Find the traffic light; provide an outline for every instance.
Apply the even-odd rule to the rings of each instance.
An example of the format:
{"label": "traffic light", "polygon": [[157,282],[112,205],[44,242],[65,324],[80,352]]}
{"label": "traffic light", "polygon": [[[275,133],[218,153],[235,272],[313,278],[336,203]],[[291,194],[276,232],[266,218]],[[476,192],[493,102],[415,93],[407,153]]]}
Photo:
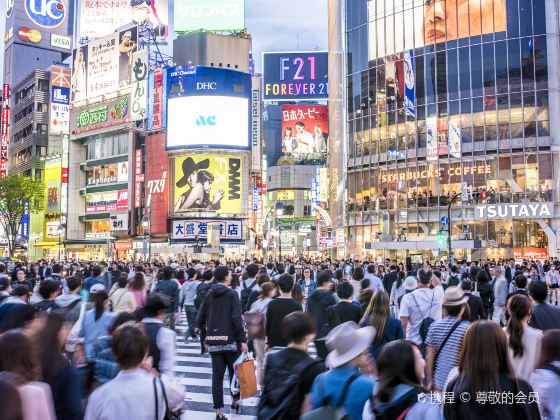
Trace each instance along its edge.
{"label": "traffic light", "polygon": [[440,230],[437,235],[437,240],[438,248],[443,248],[445,245],[445,234],[444,232]]}

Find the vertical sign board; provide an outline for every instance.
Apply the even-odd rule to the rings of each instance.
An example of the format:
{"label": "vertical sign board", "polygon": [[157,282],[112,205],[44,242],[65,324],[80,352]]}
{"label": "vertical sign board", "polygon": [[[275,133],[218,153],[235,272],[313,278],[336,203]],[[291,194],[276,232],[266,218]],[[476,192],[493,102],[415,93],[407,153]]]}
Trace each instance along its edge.
{"label": "vertical sign board", "polygon": [[142,149],[136,149],[135,154],[135,178],[134,207],[137,208],[141,208],[142,190],[142,183],[144,179],[144,176],[142,172]]}
{"label": "vertical sign board", "polygon": [[69,134],[63,135],[62,149],[62,157],[61,180],[61,224],[65,225],[67,221],[66,220],[66,216],[68,209],[68,174],[69,152]]}
{"label": "vertical sign board", "polygon": [[252,78],[251,103],[252,114],[251,125],[251,139],[252,161],[252,171],[261,171],[261,152],[262,148],[261,143],[262,114],[261,109],[261,91],[260,87],[261,83],[261,76],[257,76],[253,75]]}
{"label": "vertical sign board", "polygon": [[69,134],[70,112],[70,99],[71,73],[69,69],[58,66],[53,66],[51,69],[51,93],[50,116],[50,134]]}
{"label": "vertical sign board", "polygon": [[131,117],[132,121],[144,120],[147,114],[147,92],[148,70],[148,49],[144,49],[133,54],[132,59],[133,63],[131,67],[131,78],[132,82],[131,97]]}
{"label": "vertical sign board", "polygon": [[8,84],[3,84],[3,103],[1,117],[1,126],[0,149],[0,176],[7,176],[8,156],[8,129],[10,113],[9,111],[10,101],[10,88]]}
{"label": "vertical sign board", "polygon": [[162,68],[158,68],[154,71],[153,94],[153,99],[152,103],[153,109],[153,120],[151,130],[159,130],[163,128],[162,124],[163,118],[163,100],[162,96],[163,92],[163,74],[164,72]]}

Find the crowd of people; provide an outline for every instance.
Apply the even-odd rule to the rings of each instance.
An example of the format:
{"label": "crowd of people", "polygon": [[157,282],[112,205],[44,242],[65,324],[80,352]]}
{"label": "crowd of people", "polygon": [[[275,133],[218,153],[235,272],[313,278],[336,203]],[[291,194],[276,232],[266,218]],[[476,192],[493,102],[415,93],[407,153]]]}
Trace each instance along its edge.
{"label": "crowd of people", "polygon": [[[389,260],[381,263],[353,260],[319,262],[302,259],[267,262],[251,260],[221,264],[217,261],[153,263],[48,263],[0,265],[0,390],[3,402],[0,417],[9,420],[172,418],[180,414],[186,394],[175,375],[176,322],[184,317],[187,326],[181,340],[199,342],[201,354],[208,354],[212,364],[212,396],[216,419],[225,419],[224,382],[226,372],[231,383],[237,359],[243,354],[254,353],[259,400],[257,418],[262,419],[448,419],[491,418],[516,419],[560,419],[560,406],[553,400],[560,383],[560,312],[557,293],[560,283],[560,261],[481,261],[449,265],[425,262],[417,268]],[[239,392],[233,392],[229,412],[238,415],[243,409]]]}

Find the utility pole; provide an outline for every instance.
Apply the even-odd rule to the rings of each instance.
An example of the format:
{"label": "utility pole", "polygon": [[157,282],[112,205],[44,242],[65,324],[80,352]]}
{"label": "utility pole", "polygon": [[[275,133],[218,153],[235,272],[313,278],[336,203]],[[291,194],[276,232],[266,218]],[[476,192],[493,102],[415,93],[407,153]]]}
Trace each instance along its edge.
{"label": "utility pole", "polygon": [[453,203],[457,198],[458,197],[462,195],[462,193],[460,192],[454,195],[450,200],[448,204],[448,247],[449,263],[450,265],[454,263],[454,254],[452,250],[451,236],[452,230],[451,208],[451,207]]}

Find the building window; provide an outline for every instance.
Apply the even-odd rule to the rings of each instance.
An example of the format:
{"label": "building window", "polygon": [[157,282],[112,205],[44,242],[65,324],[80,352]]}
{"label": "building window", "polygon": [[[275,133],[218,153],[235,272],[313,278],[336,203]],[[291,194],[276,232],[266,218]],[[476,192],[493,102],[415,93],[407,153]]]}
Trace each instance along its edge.
{"label": "building window", "polygon": [[303,208],[303,216],[306,217],[311,216],[311,205],[304,205]]}
{"label": "building window", "polygon": [[49,90],[49,82],[46,80],[42,80],[41,78],[38,82],[38,87],[40,91],[44,92],[48,92]]}
{"label": "building window", "polygon": [[37,124],[36,129],[37,133],[42,134],[47,134],[48,132],[48,128],[47,124]]}

